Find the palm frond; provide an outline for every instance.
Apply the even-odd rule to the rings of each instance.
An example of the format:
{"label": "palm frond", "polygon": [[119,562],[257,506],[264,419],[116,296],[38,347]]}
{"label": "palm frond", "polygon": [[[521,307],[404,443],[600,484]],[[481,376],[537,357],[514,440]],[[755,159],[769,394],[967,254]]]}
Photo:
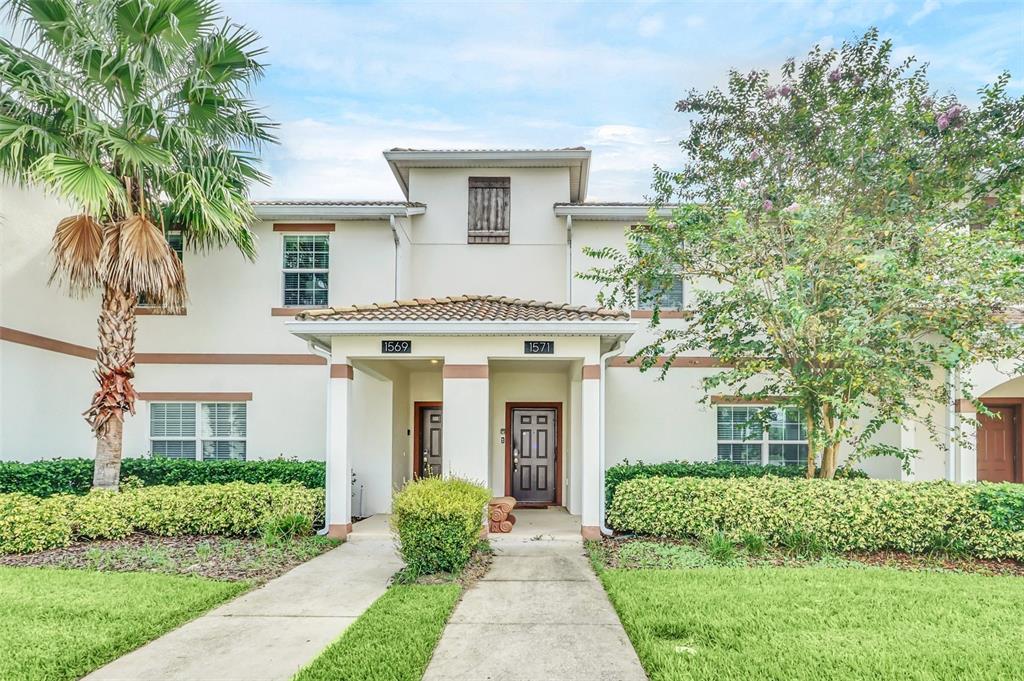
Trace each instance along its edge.
{"label": "palm frond", "polygon": [[58,154],[49,154],[40,158],[31,168],[31,172],[36,180],[83,207],[85,212],[98,216],[110,216],[126,209],[128,205],[128,198],[121,183],[101,165]]}
{"label": "palm frond", "polygon": [[56,282],[66,287],[71,295],[84,295],[92,291],[100,282],[100,261],[103,244],[103,230],[100,224],[89,215],[80,214],[64,218],[58,224],[53,237],[51,251],[54,261],[48,284]]}
{"label": "palm frond", "polygon": [[171,309],[181,309],[187,297],[184,274],[181,262],[169,245],[160,229],[144,215],[136,214],[116,225],[116,234],[111,233],[101,258],[101,270],[106,284],[135,296],[144,296],[155,303]]}

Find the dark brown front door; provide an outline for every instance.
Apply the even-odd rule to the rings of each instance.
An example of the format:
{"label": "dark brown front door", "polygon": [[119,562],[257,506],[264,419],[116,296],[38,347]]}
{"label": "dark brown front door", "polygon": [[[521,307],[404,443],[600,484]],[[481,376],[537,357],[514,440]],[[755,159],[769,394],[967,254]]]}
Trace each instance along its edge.
{"label": "dark brown front door", "polygon": [[511,449],[511,494],[519,502],[539,505],[556,503],[558,482],[557,461],[557,411],[553,408],[512,408],[511,413],[511,430],[512,434]]}
{"label": "dark brown front door", "polygon": [[977,478],[982,481],[1003,482],[1012,482],[1016,480],[1016,463],[1015,459],[1017,448],[1017,408],[1010,406],[989,406],[988,408],[1001,418],[994,418],[978,413],[979,428],[977,434]]}
{"label": "dark brown front door", "polygon": [[419,408],[419,433],[418,474],[423,477],[438,476],[442,475],[442,408],[438,406],[425,406]]}

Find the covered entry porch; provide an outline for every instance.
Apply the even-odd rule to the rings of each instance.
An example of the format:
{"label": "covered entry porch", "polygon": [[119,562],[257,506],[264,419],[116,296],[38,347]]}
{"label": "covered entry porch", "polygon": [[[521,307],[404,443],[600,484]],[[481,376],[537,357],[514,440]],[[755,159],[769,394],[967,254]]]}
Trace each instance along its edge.
{"label": "covered entry porch", "polygon": [[353,517],[389,512],[392,490],[420,475],[460,476],[487,486],[495,496],[510,495],[533,508],[562,507],[579,518],[583,535],[599,535],[601,520],[602,363],[606,355],[617,351],[635,329],[625,313],[495,297],[459,296],[305,312],[288,329],[308,341],[313,350],[328,357],[330,366],[327,447],[327,493],[329,530],[333,536],[347,536]]}

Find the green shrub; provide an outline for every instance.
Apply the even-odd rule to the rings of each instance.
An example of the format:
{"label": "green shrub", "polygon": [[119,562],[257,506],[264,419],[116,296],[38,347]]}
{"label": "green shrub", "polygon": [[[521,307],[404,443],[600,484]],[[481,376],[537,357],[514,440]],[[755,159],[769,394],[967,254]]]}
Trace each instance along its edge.
{"label": "green shrub", "polygon": [[[642,462],[631,463],[627,460],[608,469],[605,475],[606,502],[610,505],[616,488],[620,483],[630,479],[660,477],[676,478],[687,477],[710,478],[742,478],[772,476],[790,478],[805,478],[806,470],[804,466],[754,465],[712,461],[672,461],[654,464],[646,464]],[[866,472],[843,469],[837,472],[837,476],[853,478],[867,478]]]}
{"label": "green shrub", "polygon": [[719,564],[728,564],[732,562],[736,559],[736,550],[734,545],[724,533],[720,532],[715,532],[704,539],[702,543],[703,548],[712,561]]}
{"label": "green shrub", "polygon": [[773,547],[793,543],[793,532],[800,531],[815,537],[823,551],[875,551],[888,549],[920,554],[932,550],[936,535],[947,535],[950,542],[960,542],[971,555],[987,558],[1024,558],[1024,531],[1004,529],[983,505],[990,484],[961,485],[945,482],[911,483],[860,479],[838,481],[791,479],[770,476],[744,479],[659,478],[633,479],[619,484],[608,515],[609,525],[621,531],[675,538],[699,538],[721,531],[731,540],[740,541],[745,533],[759,534]]}
{"label": "green shrub", "polygon": [[976,497],[979,508],[984,510],[992,517],[993,523],[997,528],[1012,531],[1024,531],[1024,485],[1011,483],[996,483],[990,484],[978,485]]}
{"label": "green shrub", "polygon": [[767,543],[761,535],[750,532],[744,532],[740,539],[745,551],[749,556],[756,557],[764,555],[767,549]]}
{"label": "green shrub", "polygon": [[465,566],[480,539],[485,507],[490,498],[490,492],[481,486],[459,479],[425,478],[408,484],[394,496],[391,522],[396,534],[401,555],[410,573],[415,576],[440,572],[458,573]]}
{"label": "green shrub", "polygon": [[260,534],[273,520],[287,518],[290,529],[311,528],[310,519],[322,519],[325,505],[323,491],[294,485],[236,483],[187,486],[152,486],[116,493],[97,491],[84,496],[60,495],[44,499],[26,494],[0,494],[0,553],[22,553],[63,546],[76,539],[121,539],[134,531],[169,536],[217,534],[235,536]]}
{"label": "green shrub", "polygon": [[[325,464],[321,461],[303,461],[282,459],[247,461],[228,460],[222,461],[199,461],[188,459],[150,458],[127,458],[122,461],[121,476],[124,487],[189,484],[195,485],[214,483],[245,482],[252,484],[265,483],[298,483],[309,488],[325,488]],[[37,461],[29,463],[11,462],[0,462],[0,494],[18,492],[44,497],[62,494],[86,494],[91,486],[93,474],[93,460],[83,458]]]}
{"label": "green shrub", "polygon": [[71,527],[63,504],[29,495],[21,494],[0,495],[0,554],[11,553],[28,553],[67,545],[71,539]]}
{"label": "green shrub", "polygon": [[820,558],[827,553],[824,541],[813,533],[797,528],[786,534],[781,539],[781,544],[791,556],[804,559]]}
{"label": "green shrub", "polygon": [[300,513],[296,513],[270,518],[261,529],[261,536],[264,543],[268,546],[275,546],[293,539],[311,534],[313,530],[313,523],[308,517]]}

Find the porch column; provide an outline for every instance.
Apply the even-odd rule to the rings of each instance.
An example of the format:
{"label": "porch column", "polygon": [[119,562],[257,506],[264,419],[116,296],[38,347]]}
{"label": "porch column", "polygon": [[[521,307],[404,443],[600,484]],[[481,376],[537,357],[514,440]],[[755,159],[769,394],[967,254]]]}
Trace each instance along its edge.
{"label": "porch column", "polygon": [[327,519],[328,536],[343,539],[352,531],[351,512],[351,481],[349,407],[353,374],[353,367],[346,363],[332,363],[330,369],[329,419],[326,467]]}
{"label": "porch column", "polygon": [[595,364],[582,366],[581,397],[582,443],[582,500],[581,533],[585,539],[600,539],[601,533],[602,519],[600,515],[602,489],[600,484],[601,468],[603,464],[600,459],[601,420],[600,407],[600,366]]}
{"label": "porch column", "polygon": [[442,471],[445,476],[455,476],[478,482],[490,489],[489,470],[490,449],[489,444],[489,373],[487,364],[446,364],[442,369],[443,389]]}

